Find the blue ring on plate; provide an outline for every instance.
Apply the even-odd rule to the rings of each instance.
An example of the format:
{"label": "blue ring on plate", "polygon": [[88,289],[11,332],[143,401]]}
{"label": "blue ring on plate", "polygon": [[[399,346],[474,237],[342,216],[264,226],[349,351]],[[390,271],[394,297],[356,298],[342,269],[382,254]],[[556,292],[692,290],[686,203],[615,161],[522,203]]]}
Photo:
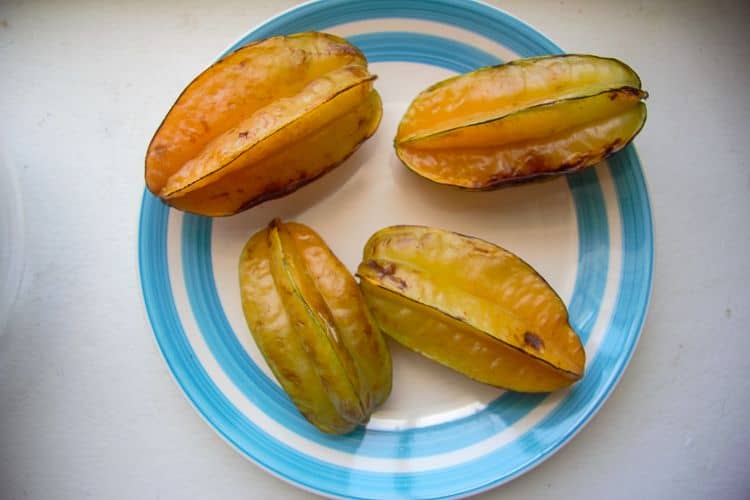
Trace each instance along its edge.
{"label": "blue ring on plate", "polygon": [[[461,433],[456,433],[454,426],[459,421],[394,432],[383,432],[361,429],[347,436],[329,436],[321,433],[304,420],[280,387],[272,382],[253,362],[242,347],[226,318],[215,284],[211,255],[211,218],[186,214],[183,220],[182,242],[183,274],[190,303],[200,330],[214,357],[235,386],[261,410],[285,427],[305,438],[330,448],[362,456],[383,457],[422,457],[453,451],[476,443],[500,432],[525,416],[543,400],[545,396],[506,392],[481,411],[460,420]],[[609,248],[609,236],[603,197],[594,169],[568,178],[577,213],[579,240],[579,263],[575,287],[569,309],[571,320],[581,333],[584,342],[588,337],[598,315],[606,282]],[[436,65],[458,73],[502,62],[494,56],[468,45],[436,36],[404,32],[386,32],[352,36],[350,40],[363,50],[370,62],[403,61]]]}
{"label": "blue ring on plate", "polygon": [[[371,496],[415,495],[424,496],[440,496],[470,493],[507,481],[546,458],[577,432],[604,400],[630,358],[644,318],[650,292],[653,251],[650,210],[640,167],[632,149],[628,148],[612,161],[623,164],[612,170],[622,215],[623,245],[623,277],[610,326],[623,331],[611,342],[613,335],[606,336],[598,354],[589,367],[586,378],[576,386],[567,400],[524,436],[492,453],[473,461],[433,471],[417,473],[378,473],[346,469],[301,454],[271,438],[232,406],[198,363],[185,336],[174,306],[166,262],[166,225],[168,209],[148,193],[144,194],[139,239],[139,257],[144,298],[156,337],[169,366],[188,397],[215,429],[241,451],[265,468],[297,484],[326,494],[359,496],[358,484]],[[501,40],[503,44],[524,55],[560,51],[553,44],[527,26],[508,16],[487,6],[470,2],[423,2],[407,1],[396,4],[409,12],[408,16],[389,7],[393,2],[379,2],[380,13],[374,17],[404,16],[439,20],[434,15],[444,7],[446,13],[457,7],[443,22],[470,28],[471,22],[493,26],[489,34],[512,33],[531,40]],[[271,21],[239,43],[267,35],[258,32],[264,29],[280,29],[279,24],[299,22],[309,12],[318,15],[323,11],[327,24],[345,23],[330,10],[339,7],[353,21],[351,7],[363,4],[355,0],[308,4]],[[373,17],[371,12],[355,8],[355,15]],[[505,471],[498,473],[498,464],[503,464]],[[286,31],[298,31],[306,28],[287,28]],[[472,31],[481,32],[485,29],[480,26]]]}

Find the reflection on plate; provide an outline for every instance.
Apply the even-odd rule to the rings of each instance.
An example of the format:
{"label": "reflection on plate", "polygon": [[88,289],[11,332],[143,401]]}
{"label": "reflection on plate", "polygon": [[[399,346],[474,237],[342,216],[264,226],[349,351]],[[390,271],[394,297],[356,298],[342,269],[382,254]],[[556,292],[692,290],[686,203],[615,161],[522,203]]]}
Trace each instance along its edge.
{"label": "reflection on plate", "polygon": [[[306,4],[280,15],[252,31],[229,49],[272,35],[312,30],[329,31],[349,38],[367,54],[384,103],[384,118],[376,135],[338,169],[293,194],[230,218],[210,219],[172,211],[145,192],[141,212],[139,255],[144,299],[158,343],[179,385],[206,421],[238,451],[272,473],[299,486],[327,495],[350,497],[443,497],[474,493],[508,481],[548,458],[583,426],[604,401],[623,372],[639,336],[650,294],[653,246],[649,201],[641,169],[632,145],[605,164],[570,177],[491,192],[471,193],[434,185],[408,172],[395,157],[391,144],[399,118],[418,91],[447,76],[513,58],[561,52],[552,42],[520,21],[489,6],[468,1],[379,1],[332,0]],[[253,344],[242,315],[236,273],[237,259],[247,237],[275,216],[298,220],[316,229],[352,271],[368,236],[383,226],[399,223],[431,225],[467,233],[495,242],[523,257],[544,275],[568,305],[571,321],[585,343],[588,358],[585,378],[569,390],[547,395],[504,393],[469,380],[394,345],[394,392],[366,427],[344,437],[325,436],[306,423],[280,389]]]}

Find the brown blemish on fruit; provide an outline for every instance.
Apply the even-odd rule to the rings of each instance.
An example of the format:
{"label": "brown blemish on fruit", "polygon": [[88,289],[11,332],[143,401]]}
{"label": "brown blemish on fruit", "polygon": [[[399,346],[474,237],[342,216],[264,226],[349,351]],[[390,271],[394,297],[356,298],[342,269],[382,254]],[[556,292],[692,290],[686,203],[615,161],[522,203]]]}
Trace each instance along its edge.
{"label": "brown blemish on fruit", "polygon": [[546,160],[544,155],[531,151],[524,157],[523,162],[523,169],[527,172],[543,172],[546,168]]}
{"label": "brown blemish on fruit", "polygon": [[387,279],[395,283],[400,290],[406,289],[408,285],[405,280],[395,276],[396,266],[392,263],[387,263],[383,265],[373,260],[368,260],[367,266],[376,271],[381,279],[382,278]]}
{"label": "brown blemish on fruit", "polygon": [[544,346],[543,340],[537,335],[531,332],[524,332],[524,344],[532,348],[537,351],[541,350]]}
{"label": "brown blemish on fruit", "polygon": [[649,95],[640,89],[633,87],[624,87],[620,89],[619,90],[619,91],[625,94],[636,97],[646,98]]}
{"label": "brown blemish on fruit", "polygon": [[400,290],[405,290],[408,286],[407,282],[404,280],[395,276],[391,276],[387,278],[389,279],[395,283]]}
{"label": "brown blemish on fruit", "polygon": [[616,138],[613,142],[606,146],[602,157],[605,158],[617,151],[621,149],[623,145],[623,141],[619,138]]}
{"label": "brown blemish on fruit", "polygon": [[342,45],[338,47],[337,46],[337,51],[344,54],[349,55],[356,55],[360,54],[360,50],[351,45],[346,44],[348,45]]}
{"label": "brown blemish on fruit", "polygon": [[349,153],[343,158],[336,162],[331,164],[319,171],[315,172],[305,172],[307,176],[298,180],[290,182],[283,186],[277,182],[271,183],[266,186],[263,191],[247,200],[230,213],[222,214],[223,216],[235,214],[274,199],[279,198],[285,195],[293,192],[307,184],[321,177],[330,172],[347,160],[353,154],[357,151],[365,139],[362,139],[359,143],[355,145]]}
{"label": "brown blemish on fruit", "polygon": [[248,131],[243,131],[238,134],[238,137],[244,139],[248,137]]}
{"label": "brown blemish on fruit", "polygon": [[383,265],[373,260],[369,260],[367,263],[368,266],[376,271],[380,277],[392,276],[395,272],[395,265],[391,263],[386,263],[388,264]]}
{"label": "brown blemish on fruit", "polygon": [[578,155],[571,159],[563,163],[558,170],[562,172],[563,171],[574,171],[590,165],[599,161],[602,157],[599,155],[587,154]]}

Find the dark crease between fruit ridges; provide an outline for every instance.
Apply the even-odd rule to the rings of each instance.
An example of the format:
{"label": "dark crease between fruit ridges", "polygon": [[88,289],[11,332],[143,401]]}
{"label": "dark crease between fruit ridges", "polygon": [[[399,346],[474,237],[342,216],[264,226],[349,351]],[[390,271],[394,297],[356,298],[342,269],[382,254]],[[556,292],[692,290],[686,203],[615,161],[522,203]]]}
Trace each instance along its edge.
{"label": "dark crease between fruit ridges", "polygon": [[[183,89],[170,107],[168,112],[161,121],[150,141],[148,146],[144,163],[144,178],[147,187],[149,186],[147,175],[149,154],[152,148],[154,141],[165,124],[172,110],[181,100],[191,87],[217,64],[223,64],[231,56],[251,47],[259,45],[274,37],[253,41],[235,49],[219,58],[216,62],[207,67],[199,74],[192,79],[187,86]],[[329,33],[315,32],[302,32],[289,35],[282,35],[277,38],[300,38],[304,35],[315,34],[335,41],[340,44],[339,50],[316,51],[314,55],[323,55],[330,56],[344,54],[350,54],[353,48],[354,53],[360,56],[366,69],[367,62],[363,53],[357,48],[344,39],[335,35]],[[152,191],[153,194],[158,196],[158,191]]]}
{"label": "dark crease between fruit ridges", "polygon": [[[325,332],[324,326],[320,324],[320,320],[305,299],[303,294],[300,290],[292,274],[289,270],[290,266],[281,238],[277,235],[279,242],[279,247],[282,253],[282,268],[297,300],[302,304],[305,311],[317,330],[321,332],[329,346],[338,363],[338,367],[346,380],[352,392],[356,397],[357,405],[361,418],[350,420],[349,416],[344,414],[339,414],[343,419],[355,424],[359,424],[367,420],[368,416],[363,407],[356,387],[347,375],[347,371],[339,357],[337,350],[331,344],[331,340]],[[278,231],[279,228],[273,227],[269,232],[269,237],[272,237],[272,231]],[[327,389],[326,392],[330,399],[331,395]],[[332,404],[336,407],[336,405],[332,400]],[[333,329],[335,326],[330,325]]]}
{"label": "dark crease between fruit ridges", "polygon": [[[231,216],[265,202],[285,196],[316,180],[326,174],[330,172],[350,158],[362,145],[367,140],[376,132],[382,118],[382,112],[376,113],[377,121],[372,123],[370,133],[362,137],[360,141],[353,145],[346,155],[339,160],[332,162],[310,176],[299,178],[282,186],[282,188],[271,191],[266,191],[260,195],[250,198],[245,202],[232,211],[223,211],[200,215],[208,215],[212,217],[226,217]],[[168,204],[174,206],[173,200],[181,200],[181,197],[163,199],[163,201]],[[179,209],[191,213],[200,213],[184,208]],[[271,158],[281,151],[277,151],[262,161]],[[315,134],[314,130],[312,133],[303,137],[303,139]],[[278,184],[272,184],[271,187],[277,188]],[[377,102],[381,102],[378,95]],[[337,118],[340,119],[345,115],[342,115]],[[373,93],[378,94],[373,88]],[[330,126],[330,122],[324,126]],[[189,195],[197,191],[191,191]]]}
{"label": "dark crease between fruit ridges", "polygon": [[[303,273],[309,280],[310,285],[313,289],[313,293],[317,293],[327,312],[330,317],[330,321],[321,314],[318,313],[307,301],[301,287],[293,279],[293,284],[302,299],[307,311],[315,320],[318,324],[318,319],[326,325],[319,325],[324,332],[332,331],[337,337],[341,339],[340,347],[344,355],[349,357],[347,363],[342,363],[339,357],[339,362],[343,368],[350,363],[352,377],[347,377],[354,389],[354,393],[359,400],[365,420],[368,416],[367,408],[361,398],[362,393],[365,389],[364,385],[366,382],[359,378],[359,374],[357,370],[357,364],[352,353],[346,344],[336,324],[336,319],[331,309],[326,297],[319,288],[317,283],[312,274],[305,259],[299,258],[304,269],[298,269],[296,264],[285,258],[284,261],[287,265],[289,269],[294,269],[299,273]],[[287,232],[288,241],[293,248],[294,253],[298,251],[293,241],[291,234]],[[333,344],[337,341],[327,336],[329,343]],[[334,347],[333,352],[338,357],[339,350]],[[278,230],[280,235],[284,229],[279,226]],[[342,369],[346,375],[349,371],[348,369]]]}
{"label": "dark crease between fruit ridges", "polygon": [[[520,262],[529,270],[535,274],[549,289],[563,306],[565,303],[555,290],[544,277],[540,274],[525,260],[514,253],[487,240],[477,237],[454,231],[449,231],[440,229],[436,232],[447,234],[445,233],[451,233],[465,239],[479,242],[492,248],[506,253]],[[389,231],[396,229],[417,229],[424,230],[424,232],[435,231],[435,228],[423,225],[394,225],[382,229],[371,236],[367,242],[363,254],[367,257],[373,254],[372,246],[376,240]],[[566,307],[565,320],[569,320]]]}
{"label": "dark crease between fruit ridges", "polygon": [[[218,168],[197,178],[177,189],[160,195],[164,197],[168,200],[183,192],[195,184],[224,170],[229,167],[243,155],[248,152],[261,142],[268,140],[305,117],[305,114],[303,114],[284,124],[270,134],[264,137],[260,140],[241,150],[234,156],[233,156],[225,163]],[[343,93],[353,89],[361,85],[365,85],[376,79],[377,75],[369,75],[369,77],[332,94],[329,98],[319,104],[319,106],[323,106]],[[352,109],[353,107],[339,114],[330,121],[336,120]],[[310,135],[315,131],[313,131],[303,137]]]}
{"label": "dark crease between fruit ridges", "polygon": [[[634,140],[643,128],[647,119],[647,108],[643,105],[643,117],[638,127],[626,141],[618,141],[618,147],[605,148],[595,156],[588,158],[584,157],[575,164],[552,170],[531,173],[523,176],[515,176],[501,177],[489,183],[473,186],[464,185],[445,180],[438,176],[423,171],[415,167],[402,156],[402,148],[395,147],[397,156],[407,169],[424,179],[440,185],[449,186],[468,191],[491,191],[506,186],[544,180],[552,177],[574,173],[597,165],[613,154],[625,148]],[[502,147],[512,147],[525,141],[505,145]],[[581,125],[577,130],[584,130],[586,125]],[[559,132],[558,136],[564,132]]]}
{"label": "dark crease between fruit ridges", "polygon": [[[496,122],[521,115],[527,112],[539,110],[543,108],[551,108],[556,105],[587,99],[607,94],[617,94],[622,93],[628,95],[632,95],[633,91],[637,92],[640,97],[639,101],[633,100],[633,105],[635,105],[648,97],[648,93],[642,89],[629,86],[622,86],[620,87],[610,88],[597,92],[585,95],[573,96],[560,99],[552,99],[500,115],[485,119],[447,128],[419,136],[412,136],[404,138],[396,143],[397,146],[413,146],[419,150],[417,143],[420,141],[446,135],[452,132],[478,126]],[[582,127],[591,122],[585,122],[578,125],[560,129],[558,133],[562,133],[571,130]],[[509,146],[525,141],[522,140],[506,144]]]}
{"label": "dark crease between fruit ridges", "polygon": [[[482,330],[473,326],[464,319],[457,318],[433,306],[408,297],[379,284],[369,277],[365,277],[358,274],[360,280],[365,281],[370,285],[386,292],[389,294],[405,299],[409,302],[419,305],[437,312],[441,316],[453,321],[456,321],[466,325],[474,331],[478,332],[483,335],[489,337],[492,342],[496,342],[519,352],[534,359],[534,360],[544,364],[551,368],[558,373],[562,374],[573,380],[579,380],[583,375],[583,371],[580,375],[558,367],[549,362],[511,344],[502,341]],[[380,326],[383,331],[387,332],[388,330]],[[445,364],[436,359],[441,364]],[[539,391],[542,392],[550,392],[548,391]]]}

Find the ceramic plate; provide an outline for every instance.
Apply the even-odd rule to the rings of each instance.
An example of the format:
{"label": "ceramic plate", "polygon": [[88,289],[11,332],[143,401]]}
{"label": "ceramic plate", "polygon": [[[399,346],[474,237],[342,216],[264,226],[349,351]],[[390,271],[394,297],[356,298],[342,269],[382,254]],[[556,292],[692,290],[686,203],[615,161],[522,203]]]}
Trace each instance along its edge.
{"label": "ceramic plate", "polygon": [[23,273],[24,261],[24,245],[23,214],[20,191],[16,173],[0,151],[0,335],[4,333],[5,326],[16,298]]}
{"label": "ceramic plate", "polygon": [[[516,58],[562,52],[554,43],[518,19],[486,5],[469,1],[379,1],[333,0],[306,4],[275,17],[246,35],[228,50],[268,36],[312,30],[327,31],[346,37],[366,53],[384,104],[384,117],[377,133],[339,168],[289,196],[265,204],[233,217],[213,219],[185,214],[169,209],[146,191],[141,208],[139,254],[143,295],[156,339],[178,383],[203,418],[238,451],[268,471],[296,485],[325,495],[347,497],[446,497],[471,494],[508,481],[548,458],[581,429],[602,404],[624,371],[638,339],[649,301],[653,258],[652,221],[642,169],[632,144],[600,166],[572,176],[490,192],[466,192],[436,185],[411,174],[397,159],[391,146],[397,124],[411,99],[422,89],[450,75]],[[342,438],[324,435],[315,430],[298,413],[277,384],[254,344],[242,316],[236,267],[241,248],[250,235],[276,216],[305,223],[319,232],[350,270],[356,269],[364,243],[375,230],[391,224],[421,224],[459,231],[492,241],[518,254],[545,276],[569,307],[571,323],[585,342],[587,358],[586,376],[571,389],[547,395],[525,395],[499,391],[472,381],[393,344],[394,390],[388,402],[374,414],[368,426]]]}

